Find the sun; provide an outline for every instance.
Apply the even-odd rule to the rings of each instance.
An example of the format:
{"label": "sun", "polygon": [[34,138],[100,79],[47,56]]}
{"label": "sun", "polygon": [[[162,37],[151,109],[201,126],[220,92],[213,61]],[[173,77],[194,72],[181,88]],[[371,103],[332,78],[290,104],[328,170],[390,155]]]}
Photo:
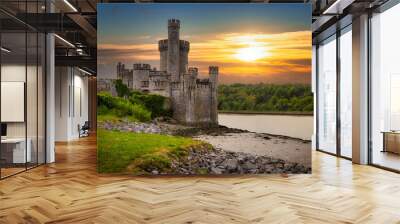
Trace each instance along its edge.
{"label": "sun", "polygon": [[269,56],[268,51],[266,48],[267,47],[257,46],[248,46],[250,47],[240,48],[238,49],[235,55],[236,58],[243,61],[249,62],[253,62],[255,61],[266,57]]}

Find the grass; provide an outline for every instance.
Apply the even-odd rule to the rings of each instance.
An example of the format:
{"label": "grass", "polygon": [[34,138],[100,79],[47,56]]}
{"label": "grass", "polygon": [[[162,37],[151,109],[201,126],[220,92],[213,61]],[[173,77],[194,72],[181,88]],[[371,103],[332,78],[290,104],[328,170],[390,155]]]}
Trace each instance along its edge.
{"label": "grass", "polygon": [[118,115],[112,114],[99,114],[98,116],[97,114],[97,119],[98,123],[105,122],[117,123],[123,121],[125,119],[131,122],[135,122],[139,121],[134,117],[132,116],[128,116],[123,118],[116,116]]}
{"label": "grass", "polygon": [[98,129],[98,171],[101,173],[122,173],[143,174],[148,173],[155,169],[161,172],[168,172],[171,164],[171,160],[175,158],[187,155],[187,148],[208,144],[189,138],[165,135],[154,134],[134,133],[103,130],[105,129]]}

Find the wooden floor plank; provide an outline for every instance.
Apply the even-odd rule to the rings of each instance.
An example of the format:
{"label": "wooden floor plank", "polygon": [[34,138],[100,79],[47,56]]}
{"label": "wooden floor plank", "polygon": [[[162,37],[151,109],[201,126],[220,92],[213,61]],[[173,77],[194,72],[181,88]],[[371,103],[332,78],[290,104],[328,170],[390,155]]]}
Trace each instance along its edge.
{"label": "wooden floor plank", "polygon": [[66,144],[57,144],[56,153],[56,163],[43,166],[0,181],[0,223],[179,223],[400,223],[400,175],[368,166],[355,165],[348,161],[318,152],[313,152],[313,174],[291,175],[287,177],[279,175],[247,176],[239,177],[162,177],[156,178],[134,177],[123,175],[101,175],[96,173],[96,139],[91,137]]}

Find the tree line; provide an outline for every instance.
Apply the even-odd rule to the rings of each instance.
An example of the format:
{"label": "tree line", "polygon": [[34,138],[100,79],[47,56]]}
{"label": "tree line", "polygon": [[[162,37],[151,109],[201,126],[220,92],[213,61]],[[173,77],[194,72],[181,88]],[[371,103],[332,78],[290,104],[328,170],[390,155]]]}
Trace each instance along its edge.
{"label": "tree line", "polygon": [[313,96],[310,85],[292,84],[279,85],[273,84],[265,84],[261,83],[259,84],[242,84],[220,85],[218,87],[218,110],[223,111],[238,111],[261,112],[313,112]]}

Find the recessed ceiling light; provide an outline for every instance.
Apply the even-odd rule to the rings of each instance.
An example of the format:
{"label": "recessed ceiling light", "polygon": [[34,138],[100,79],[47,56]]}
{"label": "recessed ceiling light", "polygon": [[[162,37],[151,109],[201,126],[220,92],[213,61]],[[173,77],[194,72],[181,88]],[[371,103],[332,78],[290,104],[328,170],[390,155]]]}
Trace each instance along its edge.
{"label": "recessed ceiling light", "polygon": [[1,47],[1,51],[8,53],[12,52],[10,51],[12,50],[6,49],[8,48]]}

